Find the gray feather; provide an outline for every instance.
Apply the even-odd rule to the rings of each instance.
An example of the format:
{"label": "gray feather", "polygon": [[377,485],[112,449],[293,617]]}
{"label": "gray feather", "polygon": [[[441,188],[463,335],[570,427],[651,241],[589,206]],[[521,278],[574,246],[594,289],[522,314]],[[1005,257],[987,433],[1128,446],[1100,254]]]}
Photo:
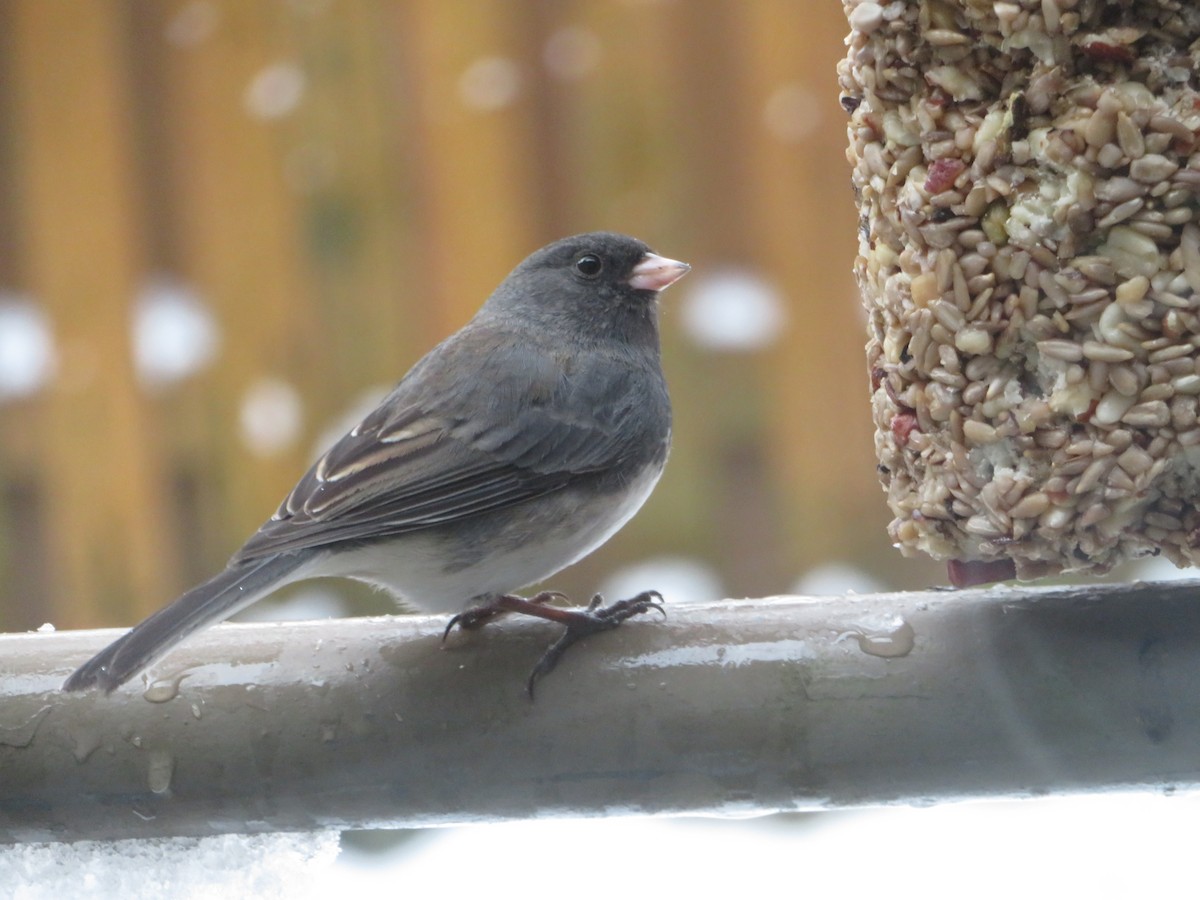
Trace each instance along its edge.
{"label": "gray feather", "polygon": [[63,686],[63,690],[76,691],[98,686],[109,692],[160,657],[179,642],[198,629],[222,620],[256,599],[297,568],[305,560],[295,556],[275,556],[252,564],[231,566],[210,580],[186,592],[168,606],[150,616],[75,671]]}

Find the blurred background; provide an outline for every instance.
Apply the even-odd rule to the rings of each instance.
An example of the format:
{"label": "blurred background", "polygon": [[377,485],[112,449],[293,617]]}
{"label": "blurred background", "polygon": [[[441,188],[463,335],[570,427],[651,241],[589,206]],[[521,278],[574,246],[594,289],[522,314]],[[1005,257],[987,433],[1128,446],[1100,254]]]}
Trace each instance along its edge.
{"label": "blurred background", "polygon": [[[533,249],[568,233],[602,228],[629,232],[695,268],[664,300],[664,357],[676,410],[675,449],[667,473],[646,509],[605,549],[554,580],[554,587],[583,598],[621,572],[641,578],[635,589],[677,585],[677,600],[784,593],[825,564],[850,565],[894,586],[941,582],[940,567],[902,560],[887,544],[885,501],[875,479],[861,325],[850,269],[856,226],[834,70],[846,28],[840,4],[718,0],[91,0],[87,3],[0,0],[0,629],[129,625],[214,571],[273,510],[307,466],[436,342],[463,324],[510,269]],[[384,599],[334,583],[321,586],[330,612],[384,612]]]}

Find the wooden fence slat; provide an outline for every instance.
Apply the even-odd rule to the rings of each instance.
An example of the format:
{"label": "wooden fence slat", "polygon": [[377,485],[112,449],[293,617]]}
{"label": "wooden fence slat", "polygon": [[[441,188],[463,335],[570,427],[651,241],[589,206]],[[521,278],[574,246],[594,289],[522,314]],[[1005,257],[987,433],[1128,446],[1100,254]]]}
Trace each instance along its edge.
{"label": "wooden fence slat", "polygon": [[24,287],[50,311],[60,353],[58,380],[45,398],[39,490],[45,491],[54,603],[50,613],[61,625],[112,619],[101,610],[132,596],[157,603],[169,578],[169,547],[160,492],[162,467],[155,435],[135,379],[129,348],[130,306],[143,274],[136,165],[128,126],[131,118],[118,3],[106,0],[80,5],[21,0],[13,5],[12,30],[14,99],[26,250]]}
{"label": "wooden fence slat", "polygon": [[177,46],[166,56],[169,149],[176,222],[181,235],[183,275],[216,311],[221,332],[221,356],[206,380],[212,395],[209,447],[226,517],[223,530],[233,542],[257,528],[284,496],[308,460],[309,441],[298,440],[269,455],[256,455],[240,440],[239,415],[248,390],[263,379],[277,378],[289,383],[311,364],[301,351],[301,335],[311,307],[300,232],[301,201],[285,182],[284,159],[292,142],[288,117],[264,118],[248,111],[247,92],[268,67],[299,65],[282,21],[285,11],[271,4],[219,3],[215,28],[199,44]]}
{"label": "wooden fence slat", "polygon": [[313,325],[306,337],[305,354],[321,367],[324,394],[317,399],[327,411],[341,410],[366,386],[390,385],[438,338],[432,313],[422,301],[429,289],[416,248],[421,223],[415,214],[418,179],[414,169],[410,137],[416,112],[401,101],[395,60],[405,52],[404,38],[391,30],[392,17],[386,4],[345,2],[316,7],[310,15],[294,17],[295,40],[310,81],[305,101],[297,111],[294,132],[296,140],[287,160],[288,178],[304,202],[305,247],[312,275]]}
{"label": "wooden fence slat", "polygon": [[527,99],[523,61],[515,56],[519,43],[511,36],[512,17],[506,3],[395,4],[394,33],[407,50],[399,60],[408,101],[414,105],[411,139],[419,180],[420,213],[423,223],[418,243],[429,290],[421,300],[437,313],[437,340],[461,326],[516,263],[548,237],[537,233],[537,173],[532,170],[523,141]]}
{"label": "wooden fence slat", "polygon": [[[765,407],[773,411],[766,425],[770,469],[786,486],[785,515],[798,572],[823,560],[887,548],[883,505],[874,473],[875,462],[863,346],[865,341],[857,289],[851,275],[856,221],[844,156],[844,118],[831,75],[841,54],[845,23],[832,16],[817,16],[785,0],[743,6],[747,30],[741,59],[747,71],[744,98],[752,113],[747,124],[757,133],[743,144],[747,167],[760,176],[749,180],[746,201],[753,211],[759,264],[787,293],[789,327],[763,364],[767,372]],[[812,102],[810,134],[788,140],[787,125],[799,130],[805,94]],[[863,518],[875,514],[880,526],[864,529]],[[788,115],[785,103],[800,106]]]}

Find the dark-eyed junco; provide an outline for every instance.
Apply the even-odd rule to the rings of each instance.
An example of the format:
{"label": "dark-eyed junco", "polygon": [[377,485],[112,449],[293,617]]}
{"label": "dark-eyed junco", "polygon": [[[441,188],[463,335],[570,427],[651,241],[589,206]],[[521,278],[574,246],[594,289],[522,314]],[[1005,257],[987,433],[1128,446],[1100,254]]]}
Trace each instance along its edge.
{"label": "dark-eyed junco", "polygon": [[73,673],[63,687],[71,691],[97,686],[111,692],[197,629],[220,621],[287,583],[318,576],[344,576],[380,586],[419,611],[460,613],[448,625],[475,626],[505,611],[524,612],[564,623],[568,630],[536,667],[528,686],[580,635],[607,628],[658,605],[654,591],[601,609],[598,597],[586,610],[548,607],[549,593],[526,600],[508,593],[546,578],[601,546],[639,509],[660,477],[670,446],[671,410],[660,362],[656,295],[688,271],[689,265],[656,255],[638,240],[619,234],[598,232],[562,239],[532,254],[507,277],[469,323],[420,360],[378,407],[319,459],[274,514],[233,557],[226,569],[139,624]]}

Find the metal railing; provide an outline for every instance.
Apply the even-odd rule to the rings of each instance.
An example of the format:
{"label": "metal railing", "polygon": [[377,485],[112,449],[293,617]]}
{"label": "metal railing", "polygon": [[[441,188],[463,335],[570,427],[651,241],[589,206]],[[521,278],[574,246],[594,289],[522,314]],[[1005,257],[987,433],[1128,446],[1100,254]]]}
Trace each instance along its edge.
{"label": "metal railing", "polygon": [[736,601],[704,606],[672,605],[668,622],[634,621],[576,646],[530,701],[523,692],[524,676],[553,634],[544,623],[509,620],[441,643],[442,618],[406,617],[220,626],[187,642],[156,667],[157,680],[112,693],[61,694],[57,689],[70,670],[118,632],[0,635],[0,842],[444,824],[542,816],[728,814],[1128,788],[1168,791],[1200,781],[1200,608],[1193,583],[980,590]]}

